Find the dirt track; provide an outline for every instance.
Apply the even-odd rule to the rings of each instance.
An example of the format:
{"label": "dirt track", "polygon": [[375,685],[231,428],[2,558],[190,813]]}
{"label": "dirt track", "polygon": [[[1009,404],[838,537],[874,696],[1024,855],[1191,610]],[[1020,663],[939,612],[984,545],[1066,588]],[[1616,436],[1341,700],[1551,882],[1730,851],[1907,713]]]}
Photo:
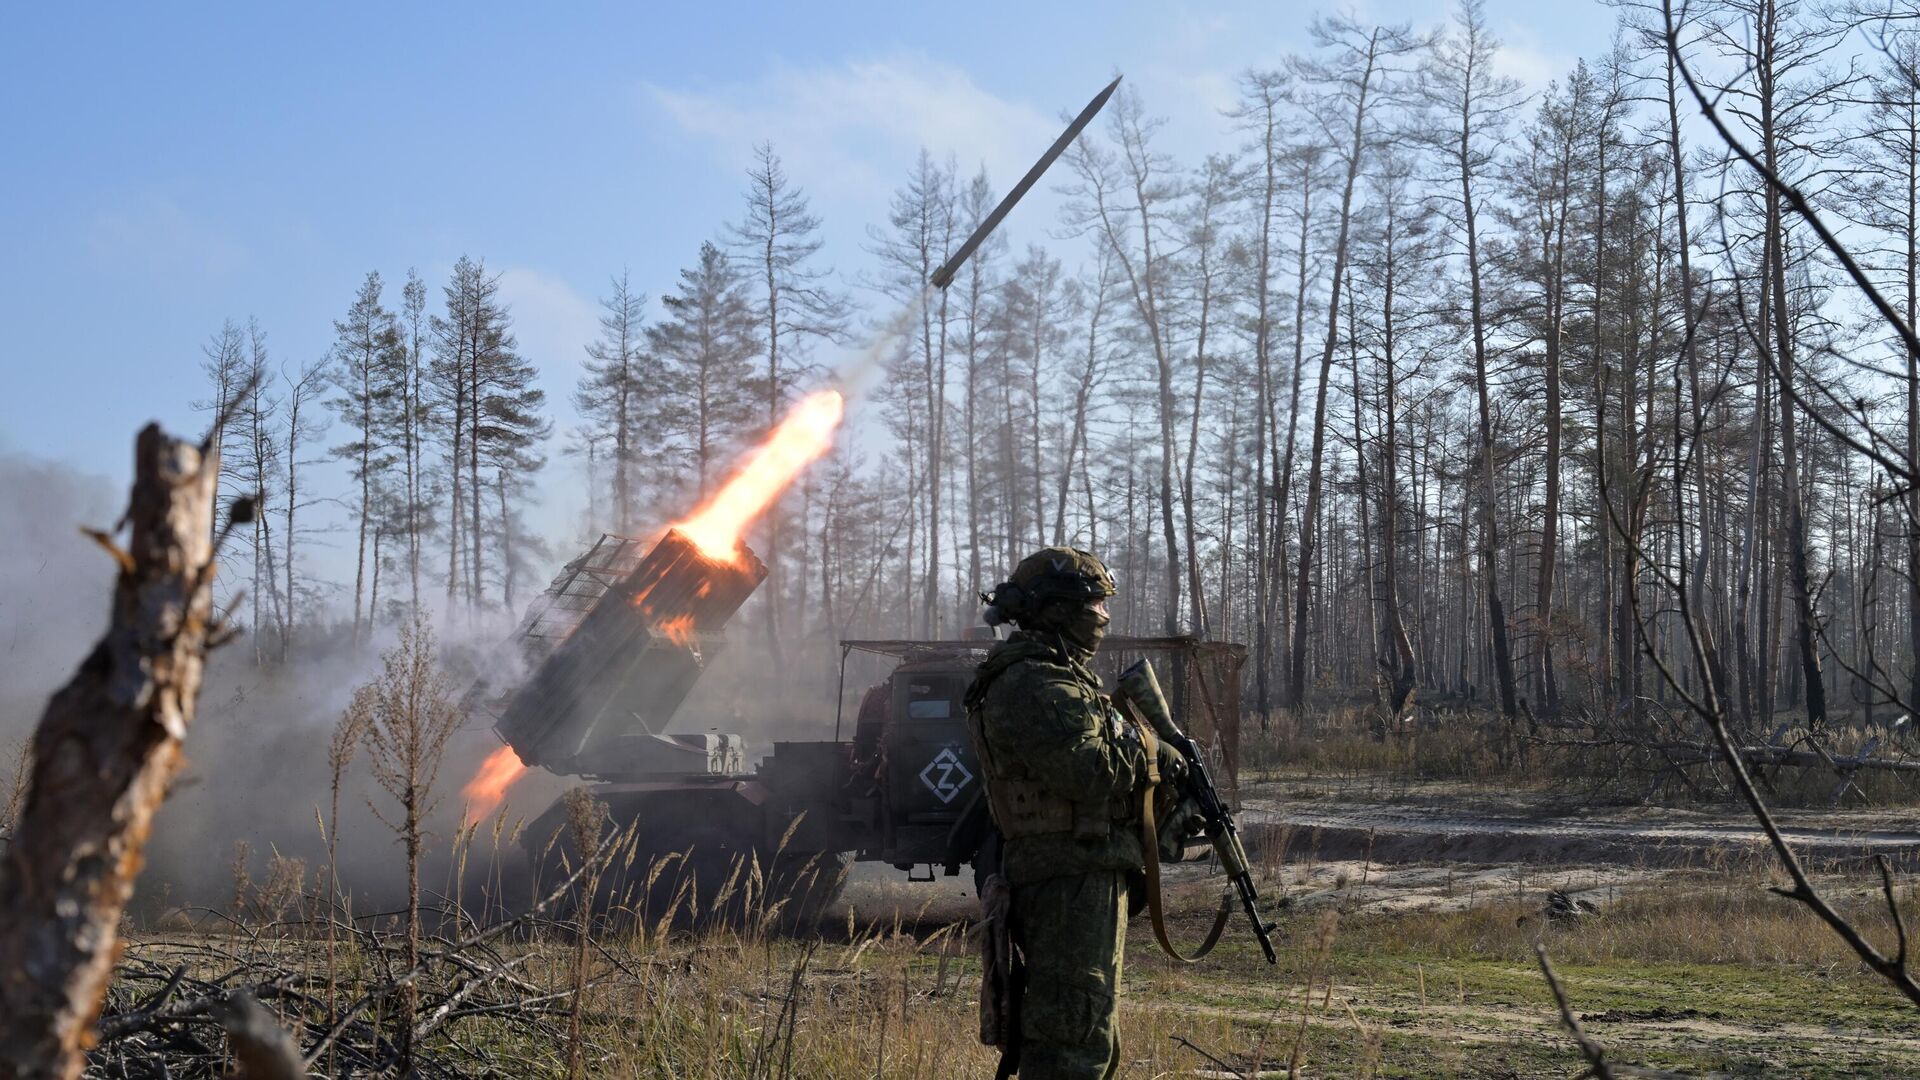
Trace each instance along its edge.
{"label": "dirt track", "polygon": [[[1249,846],[1272,858],[1370,859],[1382,863],[1525,863],[1654,867],[1725,866],[1749,859],[1771,861],[1764,835],[1752,818],[1731,807],[1706,811],[1669,808],[1606,808],[1574,813],[1534,812],[1522,800],[1470,801],[1438,795],[1393,803],[1284,797],[1270,786],[1244,791],[1242,822]],[[1883,853],[1901,870],[1920,869],[1920,831],[1912,816],[1885,812],[1780,811],[1775,814],[1785,836],[1815,867],[1838,869],[1864,864]]]}

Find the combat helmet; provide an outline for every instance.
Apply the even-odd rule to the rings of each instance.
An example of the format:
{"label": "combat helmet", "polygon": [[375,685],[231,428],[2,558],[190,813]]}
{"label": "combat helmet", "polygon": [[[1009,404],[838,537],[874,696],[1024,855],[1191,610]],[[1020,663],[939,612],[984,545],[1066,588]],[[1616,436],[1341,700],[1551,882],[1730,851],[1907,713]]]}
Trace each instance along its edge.
{"label": "combat helmet", "polygon": [[1115,595],[1117,591],[1113,577],[1104,564],[1089,551],[1065,547],[1048,547],[1035,552],[1021,561],[1008,580],[997,585],[990,594],[982,594],[981,599],[986,605],[982,619],[991,627],[1008,622],[1027,623],[1054,601],[1081,603],[1101,600]]}

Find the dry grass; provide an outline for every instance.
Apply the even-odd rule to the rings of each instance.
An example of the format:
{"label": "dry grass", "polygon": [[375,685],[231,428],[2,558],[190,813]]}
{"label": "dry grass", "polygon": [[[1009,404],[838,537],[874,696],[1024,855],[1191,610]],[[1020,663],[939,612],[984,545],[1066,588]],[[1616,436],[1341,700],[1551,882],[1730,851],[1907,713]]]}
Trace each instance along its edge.
{"label": "dry grass", "polygon": [[[1542,916],[1542,897],[1552,878],[1461,911],[1366,915],[1331,907],[1283,909],[1279,965],[1270,968],[1238,933],[1204,964],[1178,967],[1157,954],[1144,922],[1133,925],[1122,1024],[1130,1076],[1189,1076],[1201,1069],[1298,1069],[1303,1076],[1567,1076],[1577,1065],[1534,964],[1533,943],[1545,940],[1583,1018],[1617,1058],[1669,1067],[1725,1069],[1753,1059],[1804,1065],[1804,1075],[1895,1075],[1920,1068],[1908,1011],[1795,904],[1766,892],[1766,875],[1733,869],[1665,875],[1656,886],[1629,891],[1603,914],[1563,923]],[[755,901],[751,919],[692,932],[673,929],[673,919],[600,921],[583,937],[574,916],[552,918],[488,955],[516,980],[465,999],[463,1014],[419,1043],[425,1075],[567,1076],[574,1045],[582,1075],[676,1078],[918,1078],[991,1076],[995,1058],[976,1041],[978,967],[963,923],[938,919],[952,890],[862,886],[820,924],[793,935],[775,932],[779,902]],[[203,919],[164,933],[138,933],[118,1000],[142,998],[175,963],[212,976],[245,959],[256,970],[323,971],[325,952],[318,926]],[[363,928],[340,943],[341,998],[350,1000],[380,978],[399,946]],[[1173,896],[1176,938],[1196,940],[1213,905],[1215,882],[1186,882]],[[473,980],[471,971],[437,968],[420,986],[423,1016]],[[1891,933],[1872,905],[1869,881],[1833,881],[1875,934]],[[270,1001],[290,1022],[301,1015],[297,1000]],[[743,865],[734,888],[756,889],[754,867]],[[1266,883],[1278,899],[1291,870]]]}
{"label": "dry grass", "polygon": [[[1143,921],[1133,924],[1121,1021],[1129,1076],[1264,1075],[1387,1077],[1572,1075],[1580,1063],[1535,966],[1534,945],[1545,942],[1582,1020],[1615,1059],[1683,1070],[1833,1076],[1920,1075],[1920,1047],[1910,1011],[1799,905],[1766,891],[1776,881],[1768,864],[1728,857],[1704,870],[1664,873],[1652,886],[1630,885],[1603,914],[1559,922],[1542,911],[1554,873],[1528,871],[1514,887],[1471,899],[1464,909],[1382,913],[1355,908],[1364,887],[1303,898],[1315,865],[1262,864],[1263,890],[1282,905],[1278,965],[1268,966],[1239,926],[1204,964],[1179,966],[1159,955]],[[864,884],[818,923],[783,933],[788,913],[755,860],[738,861],[720,884],[693,882],[675,856],[636,868],[631,835],[596,836],[593,808],[583,801],[549,853],[566,869],[597,845],[613,859],[599,892],[605,918],[557,908],[417,979],[419,1074],[711,1078],[930,1078],[992,1076],[995,1056],[976,1041],[979,968],[953,885]],[[177,968],[211,984],[282,978],[291,989],[267,1000],[310,1052],[338,1010],[352,1030],[324,1061],[334,1075],[370,1075],[400,999],[386,987],[406,953],[395,917],[338,918],[333,962],[326,947],[332,883],[314,874],[305,903],[286,903],[289,875],[307,871],[288,862],[245,890],[235,913],[176,915],[163,928],[135,933],[110,1014],[147,1007]],[[1317,783],[1414,787],[1437,778],[1482,790],[1559,783],[1538,778],[1543,750],[1514,756],[1497,726],[1466,721],[1373,739],[1352,712],[1277,731],[1257,748],[1256,760]],[[463,829],[455,852],[489,887],[464,897],[455,879],[422,947],[429,957],[505,914],[506,866],[518,860],[518,827]],[[1196,942],[1214,906],[1218,881],[1181,883],[1171,900],[1177,941]],[[1893,933],[1869,879],[1831,876],[1826,883],[1877,941]],[[158,1036],[113,1039],[94,1057],[99,1076],[161,1049]],[[173,1077],[220,1075],[219,1034],[183,1020],[173,1034],[212,1040]],[[642,898],[665,895],[670,909],[641,914]],[[1920,898],[1903,882],[1905,910],[1920,917]]]}
{"label": "dry grass", "polygon": [[1374,724],[1370,710],[1349,707],[1327,710],[1310,710],[1298,716],[1275,715],[1265,730],[1251,728],[1243,737],[1242,764],[1255,774],[1304,771],[1335,785],[1399,777],[1429,779],[1524,779],[1531,785],[1539,782],[1537,763],[1520,760],[1514,733],[1507,730],[1506,725],[1483,714],[1462,717],[1453,723],[1405,723],[1383,734]]}
{"label": "dry grass", "polygon": [[[1373,708],[1349,703],[1274,714],[1264,726],[1250,716],[1243,733],[1241,756],[1243,780],[1308,777],[1316,787],[1354,797],[1402,799],[1434,784],[1455,783],[1505,793],[1528,792],[1621,803],[1708,804],[1736,799],[1717,760],[1675,768],[1667,757],[1644,749],[1647,740],[1706,743],[1706,736],[1653,706],[1630,733],[1615,721],[1576,714],[1532,731],[1524,718],[1508,720],[1484,709],[1420,709],[1404,722],[1384,726]],[[1770,801],[1782,807],[1886,807],[1920,805],[1920,774],[1858,769],[1847,784],[1831,768],[1755,767]],[[1818,746],[1838,759],[1865,751],[1877,757],[1913,761],[1920,753],[1886,730],[1836,725],[1818,737]],[[1751,741],[1808,749],[1810,734],[1785,713]]]}
{"label": "dry grass", "polygon": [[[1697,874],[1669,876],[1656,886],[1628,891],[1602,915],[1561,924],[1544,918],[1538,898],[1499,901],[1457,912],[1404,914],[1359,922],[1368,940],[1387,953],[1522,963],[1532,957],[1532,944],[1544,935],[1551,940],[1556,963],[1594,965],[1690,964],[1757,968],[1794,967],[1836,970],[1858,962],[1850,950],[1801,904],[1773,893],[1752,878]],[[1871,936],[1890,944],[1895,934],[1873,882],[1863,877],[1835,885],[1847,891],[1844,912]],[[1920,914],[1920,899],[1909,884],[1902,906],[1910,923]]]}

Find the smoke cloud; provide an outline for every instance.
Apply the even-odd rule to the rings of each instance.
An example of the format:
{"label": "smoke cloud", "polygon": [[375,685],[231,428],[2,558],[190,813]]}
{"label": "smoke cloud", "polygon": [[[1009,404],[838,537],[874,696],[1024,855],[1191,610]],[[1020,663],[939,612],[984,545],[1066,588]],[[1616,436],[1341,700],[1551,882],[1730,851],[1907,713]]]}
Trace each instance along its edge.
{"label": "smoke cloud", "polygon": [[[259,880],[274,856],[305,861],[311,891],[327,858],[319,821],[330,801],[329,740],[356,687],[373,678],[391,634],[356,648],[345,626],[308,629],[293,664],[258,666],[245,639],[213,654],[179,779],[156,820],[134,910],[148,919],[184,906],[226,907],[233,897],[236,845],[245,845],[245,872]],[[66,680],[106,625],[113,571],[109,559],[78,531],[80,526],[109,527],[117,519],[125,494],[107,479],[22,454],[0,455],[0,500],[16,517],[14,558],[0,561],[0,746],[11,748],[30,736],[49,695]],[[679,732],[724,731],[746,735],[752,760],[769,751],[773,738],[830,738],[837,655],[828,642],[769,639],[758,597],[734,618],[727,644],[668,727]],[[385,799],[356,758],[340,793],[339,874],[358,911],[390,910],[404,894],[402,850],[371,808]],[[440,797],[422,887],[450,895],[457,889],[450,854],[463,812],[458,789],[499,742],[485,714],[475,714],[450,745],[435,788]],[[512,787],[501,812],[498,849],[491,819],[480,829],[468,861],[468,899],[481,879],[514,881],[525,862],[513,835],[580,780],[535,769]],[[433,620],[458,695],[475,670],[498,663],[520,612],[472,621],[465,613]]]}
{"label": "smoke cloud", "polygon": [[107,555],[78,531],[81,526],[108,528],[118,517],[124,497],[105,477],[84,473],[64,465],[16,453],[0,452],[0,507],[5,507],[10,556],[0,560],[0,743],[9,746],[30,734],[51,692],[67,680],[105,624],[109,606],[113,566]]}

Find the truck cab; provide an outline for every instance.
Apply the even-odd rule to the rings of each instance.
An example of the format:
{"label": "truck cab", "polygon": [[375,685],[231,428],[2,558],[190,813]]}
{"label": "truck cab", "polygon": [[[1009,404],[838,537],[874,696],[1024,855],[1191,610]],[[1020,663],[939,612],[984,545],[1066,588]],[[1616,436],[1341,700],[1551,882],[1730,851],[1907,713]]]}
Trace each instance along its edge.
{"label": "truck cab", "polygon": [[796,823],[786,843],[791,850],[851,850],[859,860],[884,862],[904,870],[938,863],[954,873],[969,854],[949,851],[949,837],[980,791],[980,771],[966,726],[964,697],[980,657],[970,654],[902,662],[886,680],[862,694],[850,742],[778,742],[755,776],[767,786],[770,823]]}

